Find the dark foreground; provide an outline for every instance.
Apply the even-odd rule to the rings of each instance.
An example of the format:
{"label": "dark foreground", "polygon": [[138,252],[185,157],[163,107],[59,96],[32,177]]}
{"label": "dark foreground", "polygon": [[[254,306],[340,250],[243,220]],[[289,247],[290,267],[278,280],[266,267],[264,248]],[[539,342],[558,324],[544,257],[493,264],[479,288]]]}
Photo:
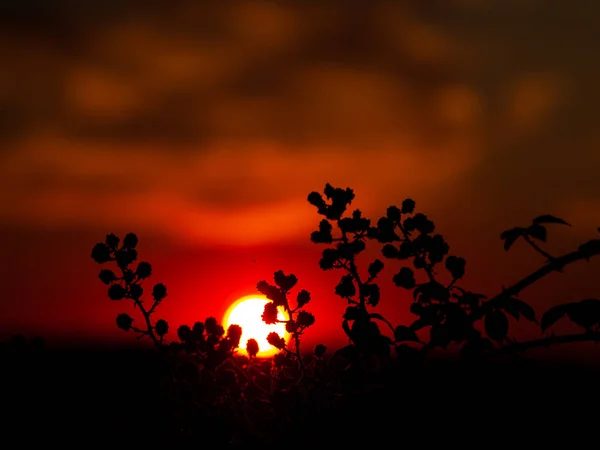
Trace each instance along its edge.
{"label": "dark foreground", "polygon": [[[454,362],[430,361],[419,366],[411,366],[384,376],[368,392],[343,398],[327,411],[302,413],[290,427],[273,427],[273,441],[260,447],[297,448],[307,444],[357,447],[360,443],[385,444],[387,448],[398,448],[405,442],[424,446],[441,442],[462,447],[487,447],[509,442],[514,444],[563,442],[572,446],[594,434],[600,415],[597,411],[600,398],[600,370],[589,366],[566,364],[501,363],[472,366]],[[168,378],[168,371],[155,351],[123,350],[47,350],[34,355],[4,355],[2,361],[1,403],[3,411],[0,433],[4,439],[17,439],[22,447],[29,442],[87,447],[98,441],[113,443],[116,447],[148,443],[154,448],[160,443],[173,444],[187,443],[188,438],[177,432],[179,419],[172,409],[172,399],[165,395],[165,382]],[[196,419],[203,446],[226,443],[227,429],[217,421]]]}

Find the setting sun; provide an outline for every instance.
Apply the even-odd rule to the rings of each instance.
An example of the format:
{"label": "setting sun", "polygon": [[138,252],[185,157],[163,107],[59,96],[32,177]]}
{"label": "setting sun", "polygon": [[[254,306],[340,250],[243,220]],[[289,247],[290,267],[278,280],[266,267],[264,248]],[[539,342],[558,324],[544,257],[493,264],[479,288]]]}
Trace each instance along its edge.
{"label": "setting sun", "polygon": [[[259,295],[250,295],[242,298],[233,303],[228,309],[224,317],[223,323],[226,330],[230,325],[236,324],[242,327],[242,335],[238,352],[241,354],[247,354],[246,349],[246,344],[249,338],[254,338],[260,347],[257,356],[262,357],[271,356],[279,351],[267,342],[268,333],[275,332],[280,336],[287,340],[290,334],[286,332],[284,323],[279,323],[268,325],[264,323],[261,317],[264,310],[264,306],[269,302],[266,298]],[[286,320],[287,316],[282,307],[279,308],[278,320]]]}

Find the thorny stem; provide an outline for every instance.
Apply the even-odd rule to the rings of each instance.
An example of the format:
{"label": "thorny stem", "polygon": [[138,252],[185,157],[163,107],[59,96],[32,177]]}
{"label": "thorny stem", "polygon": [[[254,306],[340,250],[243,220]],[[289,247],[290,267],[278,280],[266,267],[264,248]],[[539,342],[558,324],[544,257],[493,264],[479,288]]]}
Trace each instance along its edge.
{"label": "thorny stem", "polygon": [[[395,224],[400,230],[403,235],[405,240],[408,242],[412,242],[411,238],[410,237],[410,233],[407,231],[405,229],[402,225],[401,220],[398,220]],[[427,275],[431,282],[436,282],[435,277],[433,273],[432,266],[428,265],[423,269],[426,271]]]}
{"label": "thorny stem", "polygon": [[[144,319],[147,329],[143,331],[151,338],[153,342],[156,347],[162,347],[162,336],[160,340],[156,337],[151,321],[150,316],[156,306],[154,304],[150,311],[146,310],[141,300],[137,298],[132,297],[130,294],[126,296],[132,300],[133,300],[135,306],[137,306],[140,310]],[[122,278],[126,277],[125,276],[125,270],[123,267],[119,267],[122,274]],[[126,280],[126,284],[129,284]]]}
{"label": "thorny stem", "polygon": [[144,318],[146,324],[148,337],[149,335],[156,347],[162,347],[162,339],[158,340],[154,332],[150,318],[150,314],[148,312],[145,308],[140,300],[135,298],[132,298],[135,304],[140,310]]}
{"label": "thorny stem", "polygon": [[[304,372],[304,367],[300,351],[300,343],[299,334],[297,330],[292,333],[295,344],[295,355],[299,365],[302,372]],[[289,318],[289,322],[293,320],[293,312],[289,306],[289,302],[286,300],[284,307]]]}
{"label": "thorny stem", "polygon": [[[360,306],[364,309],[366,309],[366,300],[364,296],[364,291],[363,284],[360,278],[355,262],[354,257],[353,257],[348,260],[348,263],[346,269],[352,276],[355,280],[359,288],[359,294]],[[346,232],[342,230],[342,242],[347,245],[349,242]]]}
{"label": "thorny stem", "polygon": [[[475,311],[469,316],[472,323],[483,318],[487,314],[492,311],[496,304],[506,298],[516,296],[523,290],[554,271],[561,272],[564,267],[579,260],[588,260],[593,256],[600,254],[600,246],[596,247],[589,247],[589,250],[582,250],[587,245],[585,244],[576,250],[556,258],[552,257],[531,242],[532,246],[549,258],[549,262],[535,271],[526,276],[510,287],[503,289],[503,291],[484,303],[480,309]],[[593,334],[587,333],[582,335],[569,335],[558,337],[546,338],[520,343],[514,343],[492,352],[495,355],[499,353],[509,353],[523,349],[534,348],[547,345],[551,343],[561,343],[591,341],[600,334],[596,333]],[[422,352],[426,352],[434,346],[430,342],[420,349]],[[593,243],[593,241],[588,241],[588,245]]]}
{"label": "thorny stem", "polygon": [[579,249],[553,259],[543,266],[525,277],[513,285],[505,289],[500,293],[483,304],[481,309],[475,312],[470,316],[473,322],[480,319],[486,314],[491,311],[494,306],[501,300],[505,298],[516,296],[523,290],[554,271],[560,272],[566,266],[579,260],[589,260],[590,257],[600,254],[600,246],[586,251]]}
{"label": "thorny stem", "polygon": [[526,242],[539,253],[545,257],[548,261],[550,261],[554,260],[554,257],[539,247],[529,236],[525,235],[523,237]]}

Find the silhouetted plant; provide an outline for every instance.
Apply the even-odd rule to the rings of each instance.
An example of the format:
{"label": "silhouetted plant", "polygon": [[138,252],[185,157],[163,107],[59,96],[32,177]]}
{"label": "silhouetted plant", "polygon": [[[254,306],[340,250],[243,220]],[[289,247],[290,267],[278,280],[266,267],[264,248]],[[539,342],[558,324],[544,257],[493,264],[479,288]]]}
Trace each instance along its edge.
{"label": "silhouetted plant", "polygon": [[[566,221],[551,215],[543,215],[535,218],[529,226],[510,229],[501,234],[505,249],[509,250],[516,240],[521,238],[548,261],[546,265],[489,299],[483,294],[470,291],[456,285],[465,273],[466,261],[459,256],[449,255],[450,247],[441,234],[435,234],[435,224],[423,213],[415,212],[416,203],[410,198],[405,199],[400,207],[390,206],[374,228],[358,209],[349,217],[342,217],[354,198],[352,189],[335,188],[327,183],[323,195],[313,191],[307,199],[325,217],[310,237],[313,242],[333,245],[323,251],[320,265],[323,270],[342,269],[347,271],[336,288],[336,294],[346,299],[349,304],[341,326],[355,345],[363,351],[385,354],[388,340],[382,337],[378,328],[370,319],[386,320],[378,315],[368,313],[366,305],[376,306],[379,301],[379,289],[372,281],[384,266],[378,259],[369,266],[369,277],[365,282],[360,278],[355,257],[366,248],[365,240],[375,240],[383,245],[381,254],[388,260],[411,261],[412,267],[404,266],[394,275],[393,281],[397,286],[412,292],[413,302],[410,309],[418,318],[409,326],[401,325],[394,328],[396,349],[399,354],[405,355],[407,342],[421,343],[423,352],[437,346],[445,348],[452,342],[462,345],[461,355],[471,357],[521,350],[556,342],[564,342],[599,339],[596,333],[600,320],[600,301],[589,299],[552,308],[543,315],[541,326],[543,332],[556,321],[566,316],[586,330],[586,334],[560,338],[553,337],[519,344],[508,337],[509,325],[507,314],[517,319],[521,317],[531,322],[538,323],[535,312],[531,306],[517,297],[521,291],[550,273],[580,259],[587,259],[600,253],[600,240],[592,240],[582,245],[576,250],[560,257],[554,257],[540,247],[536,241],[545,242],[547,237],[546,224],[569,225]],[[424,328],[429,328],[429,340],[424,344],[416,334]],[[442,262],[449,276],[444,283],[438,267]],[[483,320],[485,336],[475,328],[476,321]],[[333,237],[331,221],[335,223],[340,231],[340,237]],[[423,272],[421,279],[417,279],[415,270]]]}
{"label": "silhouetted plant", "polygon": [[[324,192],[327,202],[320,193],[312,192],[308,197],[308,201],[317,207],[319,214],[324,216],[319,225],[319,229],[311,234],[311,240],[316,243],[332,244],[332,246],[324,250],[319,265],[324,270],[341,269],[345,272],[335,290],[335,294],[346,300],[348,305],[342,321],[342,328],[359,351],[383,355],[389,353],[389,346],[392,342],[390,338],[382,334],[375,320],[382,321],[394,331],[392,326],[381,314],[369,312],[369,307],[376,307],[380,300],[380,289],[375,280],[384,266],[382,260],[376,259],[369,264],[367,277],[361,277],[356,262],[356,257],[366,249],[366,240],[379,236],[383,239],[393,239],[385,234],[391,231],[382,220],[377,227],[371,226],[371,221],[363,217],[360,210],[355,210],[350,217],[342,217],[354,198],[354,192],[349,188],[334,188],[327,183]],[[334,237],[331,222],[335,222],[340,232],[339,236]]]}
{"label": "silhouetted plant", "polygon": [[[98,277],[107,285],[109,298],[116,301],[128,299],[140,310],[145,326],[137,327],[134,319],[124,313],[117,316],[117,326],[126,331],[133,331],[140,337],[148,336],[158,348],[168,349],[172,364],[171,393],[179,413],[177,426],[192,433],[199,422],[216,415],[230,425],[231,434],[243,440],[251,436],[265,438],[292,428],[298,421],[327,409],[344,410],[344,399],[370,395],[386,373],[411,361],[422,361],[432,348],[446,349],[451,343],[458,345],[463,358],[478,359],[504,354],[514,354],[531,348],[569,342],[600,341],[600,300],[586,299],[549,308],[539,321],[534,309],[520,297],[521,292],[547,275],[577,261],[600,254],[600,239],[592,240],[561,256],[554,256],[543,248],[549,224],[569,226],[563,219],[549,215],[538,216],[528,226],[511,228],[500,235],[508,251],[520,238],[545,259],[545,265],[491,297],[460,286],[467,267],[465,259],[451,253],[450,246],[425,214],[416,211],[416,201],[406,197],[398,207],[391,205],[375,225],[357,209],[345,215],[354,198],[353,189],[336,188],[327,183],[323,193],[311,192],[307,199],[323,217],[310,239],[316,244],[326,244],[318,264],[323,271],[338,270],[343,272],[334,290],[347,304],[340,326],[351,342],[326,359],[326,346],[317,345],[310,356],[301,351],[301,342],[305,332],[316,320],[305,308],[312,298],[307,290],[299,290],[292,301],[289,297],[298,282],[297,276],[279,270],[274,273],[274,285],[264,280],[257,283],[257,290],[270,300],[263,311],[262,320],[268,324],[283,322],[291,336],[290,344],[275,332],[268,335],[268,342],[281,351],[270,359],[258,358],[259,346],[252,338],[246,344],[247,356],[237,354],[242,331],[238,325],[232,325],[225,331],[214,317],[177,328],[177,341],[166,344],[164,338],[170,328],[162,318],[153,323],[151,317],[166,295],[166,288],[161,282],[152,289],[153,301],[148,306],[142,302],[143,282],[153,273],[150,263],[140,262],[135,270],[130,267],[137,259],[137,237],[130,232],[122,242],[112,233],[93,247],[92,258],[100,264],[115,262],[120,270],[119,276],[107,268]],[[413,296],[410,311],[415,317],[412,323],[395,326],[375,311],[381,300],[379,283],[384,265],[400,262],[400,266],[390,281]],[[509,336],[510,318],[526,320],[539,326],[542,334],[558,321],[566,317],[584,330],[581,334],[550,336],[518,343]],[[382,256],[369,262],[365,270],[359,270],[357,259],[366,249],[368,242],[379,246]],[[278,307],[285,310],[286,318],[278,319]]]}
{"label": "silhouetted plant", "polygon": [[163,340],[169,329],[168,323],[163,319],[159,319],[153,324],[151,316],[162,301],[167,295],[167,290],[164,284],[158,283],[153,286],[151,294],[154,299],[148,308],[141,298],[144,292],[143,283],[152,275],[152,266],[147,262],[139,262],[134,270],[131,265],[137,261],[138,255],[136,248],[138,243],[138,236],[132,233],[127,233],[122,242],[115,234],[108,234],[103,242],[95,243],[90,256],[99,264],[115,262],[120,272],[119,276],[110,269],[100,270],[99,277],[102,282],[109,286],[107,293],[109,298],[114,301],[131,300],[136,308],[140,310],[145,325],[141,328],[134,325],[134,319],[124,313],[119,314],[116,319],[117,326],[124,331],[133,331],[141,338],[147,335],[157,347],[163,346]]}
{"label": "silhouetted plant", "polygon": [[[285,340],[275,332],[270,333],[266,340],[272,345],[283,352],[283,356],[278,356],[276,361],[283,362],[283,358],[291,358],[297,363],[300,370],[304,370],[303,357],[300,349],[301,337],[306,329],[315,323],[315,317],[303,308],[311,301],[311,294],[306,290],[302,290],[297,293],[295,300],[295,308],[290,306],[288,295],[298,282],[297,277],[293,274],[286,275],[280,270],[274,273],[274,286],[264,280],[257,283],[257,290],[267,297],[270,301],[265,306],[262,319],[266,324],[285,323],[286,330],[291,336],[294,343],[293,351],[289,349]],[[283,308],[287,317],[283,320],[278,318],[278,308]],[[281,366],[286,364],[278,364]]]}

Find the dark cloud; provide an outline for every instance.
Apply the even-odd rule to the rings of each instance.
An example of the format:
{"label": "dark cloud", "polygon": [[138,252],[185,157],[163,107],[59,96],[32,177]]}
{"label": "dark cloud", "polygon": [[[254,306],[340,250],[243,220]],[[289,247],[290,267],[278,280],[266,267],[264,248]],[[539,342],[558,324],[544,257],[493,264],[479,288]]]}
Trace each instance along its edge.
{"label": "dark cloud", "polygon": [[592,0],[571,2],[532,0],[481,1],[345,2],[255,2],[88,2],[67,0],[54,2],[3,2],[0,12],[0,57],[8,68],[0,74],[0,138],[4,155],[0,167],[4,180],[3,221],[38,220],[23,204],[48,202],[57,196],[61,205],[53,221],[43,216],[41,223],[69,220],[93,221],[94,212],[85,207],[94,203],[96,212],[107,208],[114,194],[158,196],[156,202],[140,203],[124,213],[135,223],[147,223],[134,215],[151,212],[161,205],[179,218],[172,230],[209,208],[205,220],[235,206],[279,211],[287,201],[302,203],[307,192],[332,179],[364,190],[373,208],[397,201],[396,191],[420,197],[440,211],[457,196],[463,196],[489,220],[501,214],[493,205],[508,204],[513,212],[535,208],[568,210],[575,199],[600,202],[600,190],[594,182],[598,166],[595,109],[600,97],[596,84],[600,69],[596,53],[600,40],[595,20],[600,6]]}

